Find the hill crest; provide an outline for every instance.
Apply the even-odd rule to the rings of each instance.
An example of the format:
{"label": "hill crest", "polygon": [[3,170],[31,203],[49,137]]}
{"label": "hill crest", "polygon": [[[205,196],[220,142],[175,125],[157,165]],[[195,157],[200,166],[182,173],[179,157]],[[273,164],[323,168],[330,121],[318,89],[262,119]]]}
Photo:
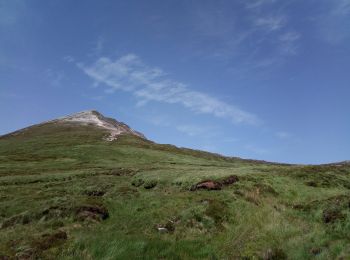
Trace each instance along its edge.
{"label": "hill crest", "polygon": [[35,127],[42,126],[49,124],[56,124],[54,125],[66,124],[88,126],[93,126],[103,130],[107,130],[109,132],[109,136],[106,137],[105,140],[110,141],[116,140],[118,136],[124,134],[129,134],[140,137],[140,138],[147,139],[143,134],[139,132],[134,130],[126,124],[118,121],[112,118],[106,117],[102,114],[95,110],[87,110],[65,116],[55,119],[47,121],[24,128],[8,134],[1,136],[3,137],[8,136],[12,136],[20,134],[26,131]]}
{"label": "hill crest", "polygon": [[73,123],[77,123],[83,125],[93,125],[107,130],[110,132],[110,136],[105,139],[108,141],[112,141],[116,139],[118,135],[125,134],[130,134],[135,135],[144,139],[147,139],[143,134],[130,128],[127,124],[118,121],[112,118],[106,117],[97,111],[95,110],[86,110],[56,119],[50,122],[58,123],[62,122]]}

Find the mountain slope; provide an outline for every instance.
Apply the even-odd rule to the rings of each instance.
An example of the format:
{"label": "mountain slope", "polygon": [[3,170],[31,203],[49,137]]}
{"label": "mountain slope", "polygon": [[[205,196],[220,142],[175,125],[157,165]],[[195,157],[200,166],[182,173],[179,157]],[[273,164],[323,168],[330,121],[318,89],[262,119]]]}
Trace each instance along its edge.
{"label": "mountain slope", "polygon": [[77,127],[86,126],[90,126],[101,129],[110,134],[105,139],[108,141],[112,141],[116,139],[118,135],[128,134],[137,136],[146,139],[144,135],[132,129],[127,125],[114,119],[110,118],[104,116],[98,112],[93,110],[87,110],[89,111],[84,111],[49,121],[23,129],[17,131],[4,136],[12,135],[12,136],[24,134],[25,135],[28,131],[33,130],[33,128],[52,126],[53,127],[75,126]]}
{"label": "mountain slope", "polygon": [[[350,168],[349,164],[309,166],[274,164],[236,158],[229,158],[210,153],[154,143],[122,123],[106,118],[96,111],[89,111],[46,122],[0,137],[0,255],[19,258],[102,259],[148,258],[185,259],[208,258],[231,259],[253,258],[272,259],[310,259],[315,257],[322,259],[348,258],[350,254],[349,247],[350,215],[349,208]],[[207,187],[214,185],[215,190],[199,189],[205,180]],[[120,133],[111,140],[106,140],[114,132]]]}

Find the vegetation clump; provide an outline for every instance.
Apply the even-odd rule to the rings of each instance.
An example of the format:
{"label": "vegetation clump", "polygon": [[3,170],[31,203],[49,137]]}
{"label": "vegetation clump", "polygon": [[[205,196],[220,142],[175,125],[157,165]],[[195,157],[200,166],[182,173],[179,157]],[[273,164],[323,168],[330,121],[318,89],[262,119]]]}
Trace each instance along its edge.
{"label": "vegetation clump", "polygon": [[155,187],[156,187],[157,183],[158,183],[157,180],[149,180],[145,181],[145,182],[143,186],[145,189],[151,189]]}
{"label": "vegetation clump", "polygon": [[132,185],[136,187],[139,187],[145,183],[143,179],[139,178],[136,178],[132,180]]}

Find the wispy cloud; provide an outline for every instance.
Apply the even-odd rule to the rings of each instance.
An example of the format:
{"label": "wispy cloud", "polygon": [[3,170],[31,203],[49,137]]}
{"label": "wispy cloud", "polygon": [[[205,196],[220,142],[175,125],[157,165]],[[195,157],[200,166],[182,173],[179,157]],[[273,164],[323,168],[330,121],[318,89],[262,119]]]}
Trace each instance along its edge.
{"label": "wispy cloud", "polygon": [[96,62],[91,65],[85,65],[81,63],[76,64],[81,70],[98,84],[104,83],[107,86],[111,93],[116,90],[121,90],[130,92],[139,99],[138,105],[143,105],[150,101],[154,101],[171,104],[178,104],[196,113],[205,114],[209,114],[219,118],[227,119],[234,123],[239,123],[255,125],[261,122],[254,114],[245,111],[232,104],[229,104],[203,92],[193,90],[183,83],[172,79],[164,72],[161,69],[148,66],[137,56],[133,54],[129,54],[119,58],[114,61],[105,57],[99,58]]}
{"label": "wispy cloud", "polygon": [[268,31],[275,31],[281,29],[286,23],[286,18],[283,16],[269,16],[265,17],[259,17],[255,19],[255,25]]}
{"label": "wispy cloud", "polygon": [[288,139],[292,137],[292,134],[288,132],[282,131],[278,132],[276,132],[276,136],[281,139]]}
{"label": "wispy cloud", "polygon": [[193,4],[195,2],[189,3],[190,16],[193,37],[191,37],[193,46],[193,50],[192,52],[196,57],[213,59],[221,61],[226,61],[239,54],[239,49],[240,45],[249,35],[251,31],[241,29],[238,23],[237,16],[232,10],[228,9],[226,5],[219,3],[209,2],[197,4]]}
{"label": "wispy cloud", "polygon": [[47,80],[49,81],[52,86],[56,87],[60,87],[62,82],[65,78],[65,74],[61,71],[55,71],[51,69],[47,69],[45,72]]}
{"label": "wispy cloud", "polygon": [[93,42],[93,46],[91,51],[88,56],[92,57],[96,57],[100,56],[104,48],[104,44],[105,42],[104,38],[100,35],[101,36],[98,36],[96,40]]}
{"label": "wispy cloud", "polygon": [[[247,74],[251,75],[253,72],[261,77],[266,77],[265,73],[272,69],[280,66],[284,64],[290,56],[297,55],[299,51],[301,34],[294,31],[289,31],[285,32],[281,32],[273,39],[267,38],[273,42],[274,46],[268,56],[264,55],[260,53],[261,51],[257,44],[256,51],[251,53],[251,55],[245,58],[245,59],[238,68],[231,68],[230,70],[235,73],[239,76]],[[257,73],[262,72],[262,75]]]}
{"label": "wispy cloud", "polygon": [[96,41],[96,45],[95,49],[97,54],[100,54],[103,49],[104,45],[104,38],[101,36],[99,36],[97,42]]}
{"label": "wispy cloud", "polygon": [[253,9],[259,8],[265,5],[270,4],[275,2],[277,0],[247,0],[249,1],[245,1],[246,7],[246,8]]}
{"label": "wispy cloud", "polygon": [[350,14],[350,0],[334,0],[334,5],[335,3],[334,9],[332,11],[333,14],[338,15],[345,15],[345,16]]}
{"label": "wispy cloud", "polygon": [[26,5],[25,1],[21,0],[14,0],[8,1],[0,0],[0,26],[9,26],[15,24],[20,17],[22,12],[25,10]]}
{"label": "wispy cloud", "polygon": [[335,45],[344,43],[348,39],[350,38],[350,30],[349,32],[350,24],[350,0],[329,0],[322,3],[326,4],[326,5],[323,12],[314,20],[320,31],[322,38],[328,43]]}
{"label": "wispy cloud", "polygon": [[290,31],[280,36],[279,39],[281,43],[281,49],[284,54],[289,55],[293,55],[297,54],[298,44],[298,40],[299,40],[301,36],[299,33],[292,31]]}
{"label": "wispy cloud", "polygon": [[75,61],[75,60],[72,56],[68,55],[66,56],[65,56],[61,59],[63,59],[63,61],[69,62],[67,63],[71,63]]}
{"label": "wispy cloud", "polygon": [[228,5],[220,3],[214,4],[207,2],[203,4],[194,5],[191,20],[193,23],[194,31],[195,47],[193,52],[195,56],[204,59],[213,59],[229,66],[228,71],[238,71],[237,77],[249,77],[253,73],[263,78],[268,77],[275,69],[280,67],[287,61],[290,56],[298,54],[299,48],[301,48],[300,37],[296,38],[297,32],[292,27],[293,22],[286,8],[291,1],[263,0],[242,0],[240,1],[235,1],[229,6],[235,8],[228,8]]}
{"label": "wispy cloud", "polygon": [[296,32],[288,32],[280,36],[280,40],[283,42],[294,42],[300,38],[300,34]]}

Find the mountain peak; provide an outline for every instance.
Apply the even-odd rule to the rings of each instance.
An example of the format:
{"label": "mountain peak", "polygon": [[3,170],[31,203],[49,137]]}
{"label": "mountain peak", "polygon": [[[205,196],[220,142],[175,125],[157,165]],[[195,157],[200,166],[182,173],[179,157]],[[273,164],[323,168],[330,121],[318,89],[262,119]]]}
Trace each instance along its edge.
{"label": "mountain peak", "polygon": [[108,130],[110,132],[110,136],[105,139],[111,141],[116,139],[118,135],[125,134],[130,134],[138,136],[142,138],[146,139],[144,135],[132,129],[127,125],[112,118],[106,117],[97,111],[95,110],[86,110],[63,117],[52,121],[60,124],[60,122],[67,123],[72,123],[84,125],[91,125]]}
{"label": "mountain peak", "polygon": [[95,110],[87,110],[79,112],[73,114],[62,117],[57,120],[82,120],[80,121],[92,120],[93,118],[100,117],[104,117],[102,114]]}

